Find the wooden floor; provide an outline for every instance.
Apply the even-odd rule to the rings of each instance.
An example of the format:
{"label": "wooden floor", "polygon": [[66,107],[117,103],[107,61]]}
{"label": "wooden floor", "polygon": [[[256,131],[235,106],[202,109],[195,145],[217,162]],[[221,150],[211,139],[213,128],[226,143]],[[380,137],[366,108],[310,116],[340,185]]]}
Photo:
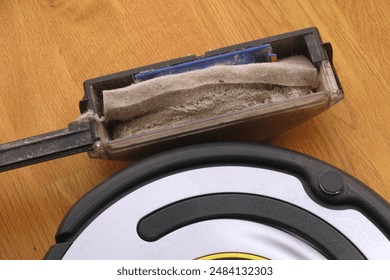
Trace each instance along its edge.
{"label": "wooden floor", "polygon": [[[273,145],[289,148],[319,158],[344,170],[364,182],[390,202],[390,91],[388,87],[390,72],[389,46],[390,42],[390,5],[385,1],[273,1],[136,1],[114,0],[110,1],[78,0],[16,1],[0,1],[0,143],[6,142],[63,128],[79,116],[78,102],[83,96],[83,80],[193,53],[200,54],[204,51],[311,26],[318,27],[324,41],[330,41],[334,49],[334,61],[346,95],[343,101],[317,117],[266,142]],[[85,153],[0,174],[0,259],[41,259],[54,240],[56,229],[69,208],[90,189],[130,163],[89,159]]]}

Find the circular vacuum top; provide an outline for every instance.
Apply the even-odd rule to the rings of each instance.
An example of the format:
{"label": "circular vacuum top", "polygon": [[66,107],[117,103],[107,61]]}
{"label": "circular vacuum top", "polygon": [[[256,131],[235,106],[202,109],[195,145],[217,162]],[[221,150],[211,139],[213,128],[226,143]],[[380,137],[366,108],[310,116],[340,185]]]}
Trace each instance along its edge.
{"label": "circular vacuum top", "polygon": [[334,167],[305,155],[279,148],[252,144],[220,143],[199,145],[178,149],[148,158],[118,173],[94,189],[84,197],[71,209],[62,223],[56,235],[57,242],[45,256],[49,259],[377,259],[390,258],[390,206],[383,200],[360,182]]}

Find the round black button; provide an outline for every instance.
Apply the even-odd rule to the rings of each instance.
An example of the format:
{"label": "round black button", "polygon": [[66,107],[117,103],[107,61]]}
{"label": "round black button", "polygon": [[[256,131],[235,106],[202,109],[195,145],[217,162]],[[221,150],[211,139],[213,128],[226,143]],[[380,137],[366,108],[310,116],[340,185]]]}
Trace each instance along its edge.
{"label": "round black button", "polygon": [[324,192],[328,194],[335,195],[341,192],[344,186],[344,181],[342,175],[337,172],[333,171],[328,171],[321,176],[319,180],[319,184],[321,188]]}

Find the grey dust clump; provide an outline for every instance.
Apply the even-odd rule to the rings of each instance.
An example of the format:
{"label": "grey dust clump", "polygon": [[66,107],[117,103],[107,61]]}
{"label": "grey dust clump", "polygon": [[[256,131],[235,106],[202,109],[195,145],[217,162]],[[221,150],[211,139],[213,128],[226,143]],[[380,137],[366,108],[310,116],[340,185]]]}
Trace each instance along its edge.
{"label": "grey dust clump", "polygon": [[179,74],[164,76],[133,84],[124,88],[103,91],[104,118],[106,122],[110,121],[116,124],[111,135],[113,139],[125,136],[142,134],[154,130],[185,125],[189,123],[262,106],[309,94],[316,85],[317,81],[317,70],[308,59],[302,56],[295,56],[272,63],[258,63],[242,65],[221,65]]}

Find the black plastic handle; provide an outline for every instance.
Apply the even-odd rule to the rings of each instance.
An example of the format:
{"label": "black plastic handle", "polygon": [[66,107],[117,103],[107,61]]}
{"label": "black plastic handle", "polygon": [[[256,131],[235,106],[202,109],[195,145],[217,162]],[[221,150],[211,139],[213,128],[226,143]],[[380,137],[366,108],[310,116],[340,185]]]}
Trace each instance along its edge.
{"label": "black plastic handle", "polygon": [[89,122],[78,122],[69,124],[68,128],[47,133],[3,144],[0,145],[0,172],[6,171],[33,164],[50,160],[66,156],[91,150],[93,149],[92,145],[94,142],[92,131]]}

